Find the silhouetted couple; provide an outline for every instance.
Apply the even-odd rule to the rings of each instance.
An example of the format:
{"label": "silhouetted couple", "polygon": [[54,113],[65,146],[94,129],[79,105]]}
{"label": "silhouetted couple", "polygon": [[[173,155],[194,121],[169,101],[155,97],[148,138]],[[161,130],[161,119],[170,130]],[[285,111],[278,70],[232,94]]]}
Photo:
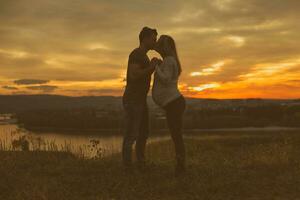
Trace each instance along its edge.
{"label": "silhouetted couple", "polygon": [[[161,35],[157,42],[157,31],[148,27],[144,27],[141,31],[139,35],[140,46],[132,51],[129,56],[128,62],[126,82],[126,88],[123,97],[123,105],[125,113],[125,129],[122,148],[123,164],[126,169],[132,169],[132,147],[135,141],[136,143],[135,147],[137,164],[138,169],[145,169],[146,166],[145,153],[146,142],[149,135],[148,108],[146,98],[150,88],[151,76],[154,72],[154,81],[152,89],[152,98],[156,104],[165,110],[167,122],[175,146],[176,158],[175,175],[179,175],[185,173],[185,149],[181,131],[182,127],[182,119],[185,108],[185,100],[178,89],[178,79],[181,72],[181,66],[178,57],[174,40],[169,35]],[[154,50],[158,52],[163,59],[154,58],[150,61],[147,55],[148,50]]]}

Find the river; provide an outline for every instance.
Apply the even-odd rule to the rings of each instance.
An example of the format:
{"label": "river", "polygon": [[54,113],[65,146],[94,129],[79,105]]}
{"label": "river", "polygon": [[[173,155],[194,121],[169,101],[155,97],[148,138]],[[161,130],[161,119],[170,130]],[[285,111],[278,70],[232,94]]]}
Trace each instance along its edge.
{"label": "river", "polygon": [[[22,135],[30,135],[30,147],[32,150],[33,143],[37,143],[41,140],[44,145],[40,145],[40,148],[48,150],[50,149],[57,148],[57,150],[62,150],[68,148],[71,152],[76,153],[83,153],[84,155],[89,157],[94,155],[96,152],[94,151],[101,149],[102,153],[104,156],[120,152],[122,144],[122,139],[123,139],[121,135],[101,136],[95,135],[79,134],[73,135],[69,133],[68,134],[51,132],[39,133],[30,132],[19,130],[18,132],[18,126],[14,124],[8,124],[4,125],[0,125],[0,140],[4,149],[8,150],[12,149],[11,141],[18,139]],[[150,136],[147,143],[170,139],[170,136]],[[96,148],[90,148],[94,141],[99,141]]]}
{"label": "river", "polygon": [[[121,151],[122,143],[122,135],[101,136],[96,135],[80,134],[73,135],[69,133],[63,134],[65,133],[46,132],[40,133],[30,132],[18,129],[17,124],[0,124],[0,146],[2,150],[12,150],[12,141],[18,139],[21,135],[25,135],[30,142],[30,149],[51,150],[67,150],[73,153],[85,156],[86,157],[93,157],[100,154],[103,156],[108,156]],[[205,139],[223,139],[226,137],[234,138],[247,137],[269,137],[275,134],[283,134],[291,131],[299,133],[299,129],[279,127],[270,127],[266,128],[250,128],[230,129],[208,130],[193,130],[184,132],[184,138]],[[164,134],[165,135],[150,136],[147,142],[147,144],[154,142],[171,139],[170,135]],[[96,144],[96,147],[92,148],[92,144]],[[99,142],[97,144],[92,142]]]}

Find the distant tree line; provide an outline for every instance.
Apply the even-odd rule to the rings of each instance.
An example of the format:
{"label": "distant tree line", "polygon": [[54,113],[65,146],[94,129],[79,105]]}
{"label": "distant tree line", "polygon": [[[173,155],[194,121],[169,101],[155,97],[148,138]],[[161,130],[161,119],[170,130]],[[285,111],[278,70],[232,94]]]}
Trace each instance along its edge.
{"label": "distant tree line", "polygon": [[282,126],[289,127],[300,127],[300,105],[289,106],[277,105],[263,105],[259,106],[249,107],[225,108],[216,110],[207,109],[195,110],[188,110],[186,114],[185,123],[185,128],[191,129],[198,128],[230,128],[253,127]]}
{"label": "distant tree line", "polygon": [[[262,105],[260,106],[245,106],[215,109],[207,108],[196,109],[192,108],[188,108],[185,113],[184,122],[184,129],[197,129],[230,128],[253,127],[281,126],[290,127],[300,127],[300,105]],[[124,126],[123,110],[115,110],[107,108],[99,110],[92,107],[90,108],[55,109],[45,109],[26,111],[16,113],[19,123],[23,124],[25,128],[42,127],[66,128],[82,130],[95,129],[122,129]],[[151,129],[163,129],[167,128],[163,112],[159,110],[150,109],[150,119]]]}

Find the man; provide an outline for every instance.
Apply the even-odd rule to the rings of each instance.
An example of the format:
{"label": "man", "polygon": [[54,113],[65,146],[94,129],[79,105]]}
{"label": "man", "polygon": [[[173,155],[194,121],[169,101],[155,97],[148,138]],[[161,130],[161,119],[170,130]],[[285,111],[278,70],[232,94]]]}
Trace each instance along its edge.
{"label": "man", "polygon": [[132,147],[134,142],[136,142],[135,148],[136,152],[137,164],[138,169],[144,169],[146,163],[145,160],[145,151],[146,143],[149,133],[147,96],[150,86],[151,76],[154,71],[157,60],[150,61],[147,55],[147,52],[155,48],[157,37],[157,31],[148,27],[144,27],[139,34],[139,39],[140,43],[139,47],[133,50],[129,55],[126,79],[126,87],[123,96],[123,105],[125,113],[125,129],[122,147],[122,161],[126,169],[132,169]]}

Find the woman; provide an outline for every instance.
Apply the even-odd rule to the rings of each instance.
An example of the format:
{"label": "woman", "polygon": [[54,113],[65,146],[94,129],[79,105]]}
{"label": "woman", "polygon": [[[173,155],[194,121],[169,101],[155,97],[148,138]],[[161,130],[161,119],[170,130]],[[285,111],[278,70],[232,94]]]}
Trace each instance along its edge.
{"label": "woman", "polygon": [[[181,66],[178,57],[175,43],[172,37],[166,35],[162,35],[157,42],[157,45],[155,49],[161,56],[163,60],[159,62],[161,64],[156,65],[154,76],[154,82],[152,90],[152,97],[155,103],[165,110],[166,113],[167,123],[175,146],[176,158],[177,163],[175,169],[175,175],[182,174],[185,170],[185,148],[181,131],[182,127],[182,119],[186,105],[185,100],[178,88],[178,79],[181,73]],[[159,58],[152,58],[157,60]]]}

